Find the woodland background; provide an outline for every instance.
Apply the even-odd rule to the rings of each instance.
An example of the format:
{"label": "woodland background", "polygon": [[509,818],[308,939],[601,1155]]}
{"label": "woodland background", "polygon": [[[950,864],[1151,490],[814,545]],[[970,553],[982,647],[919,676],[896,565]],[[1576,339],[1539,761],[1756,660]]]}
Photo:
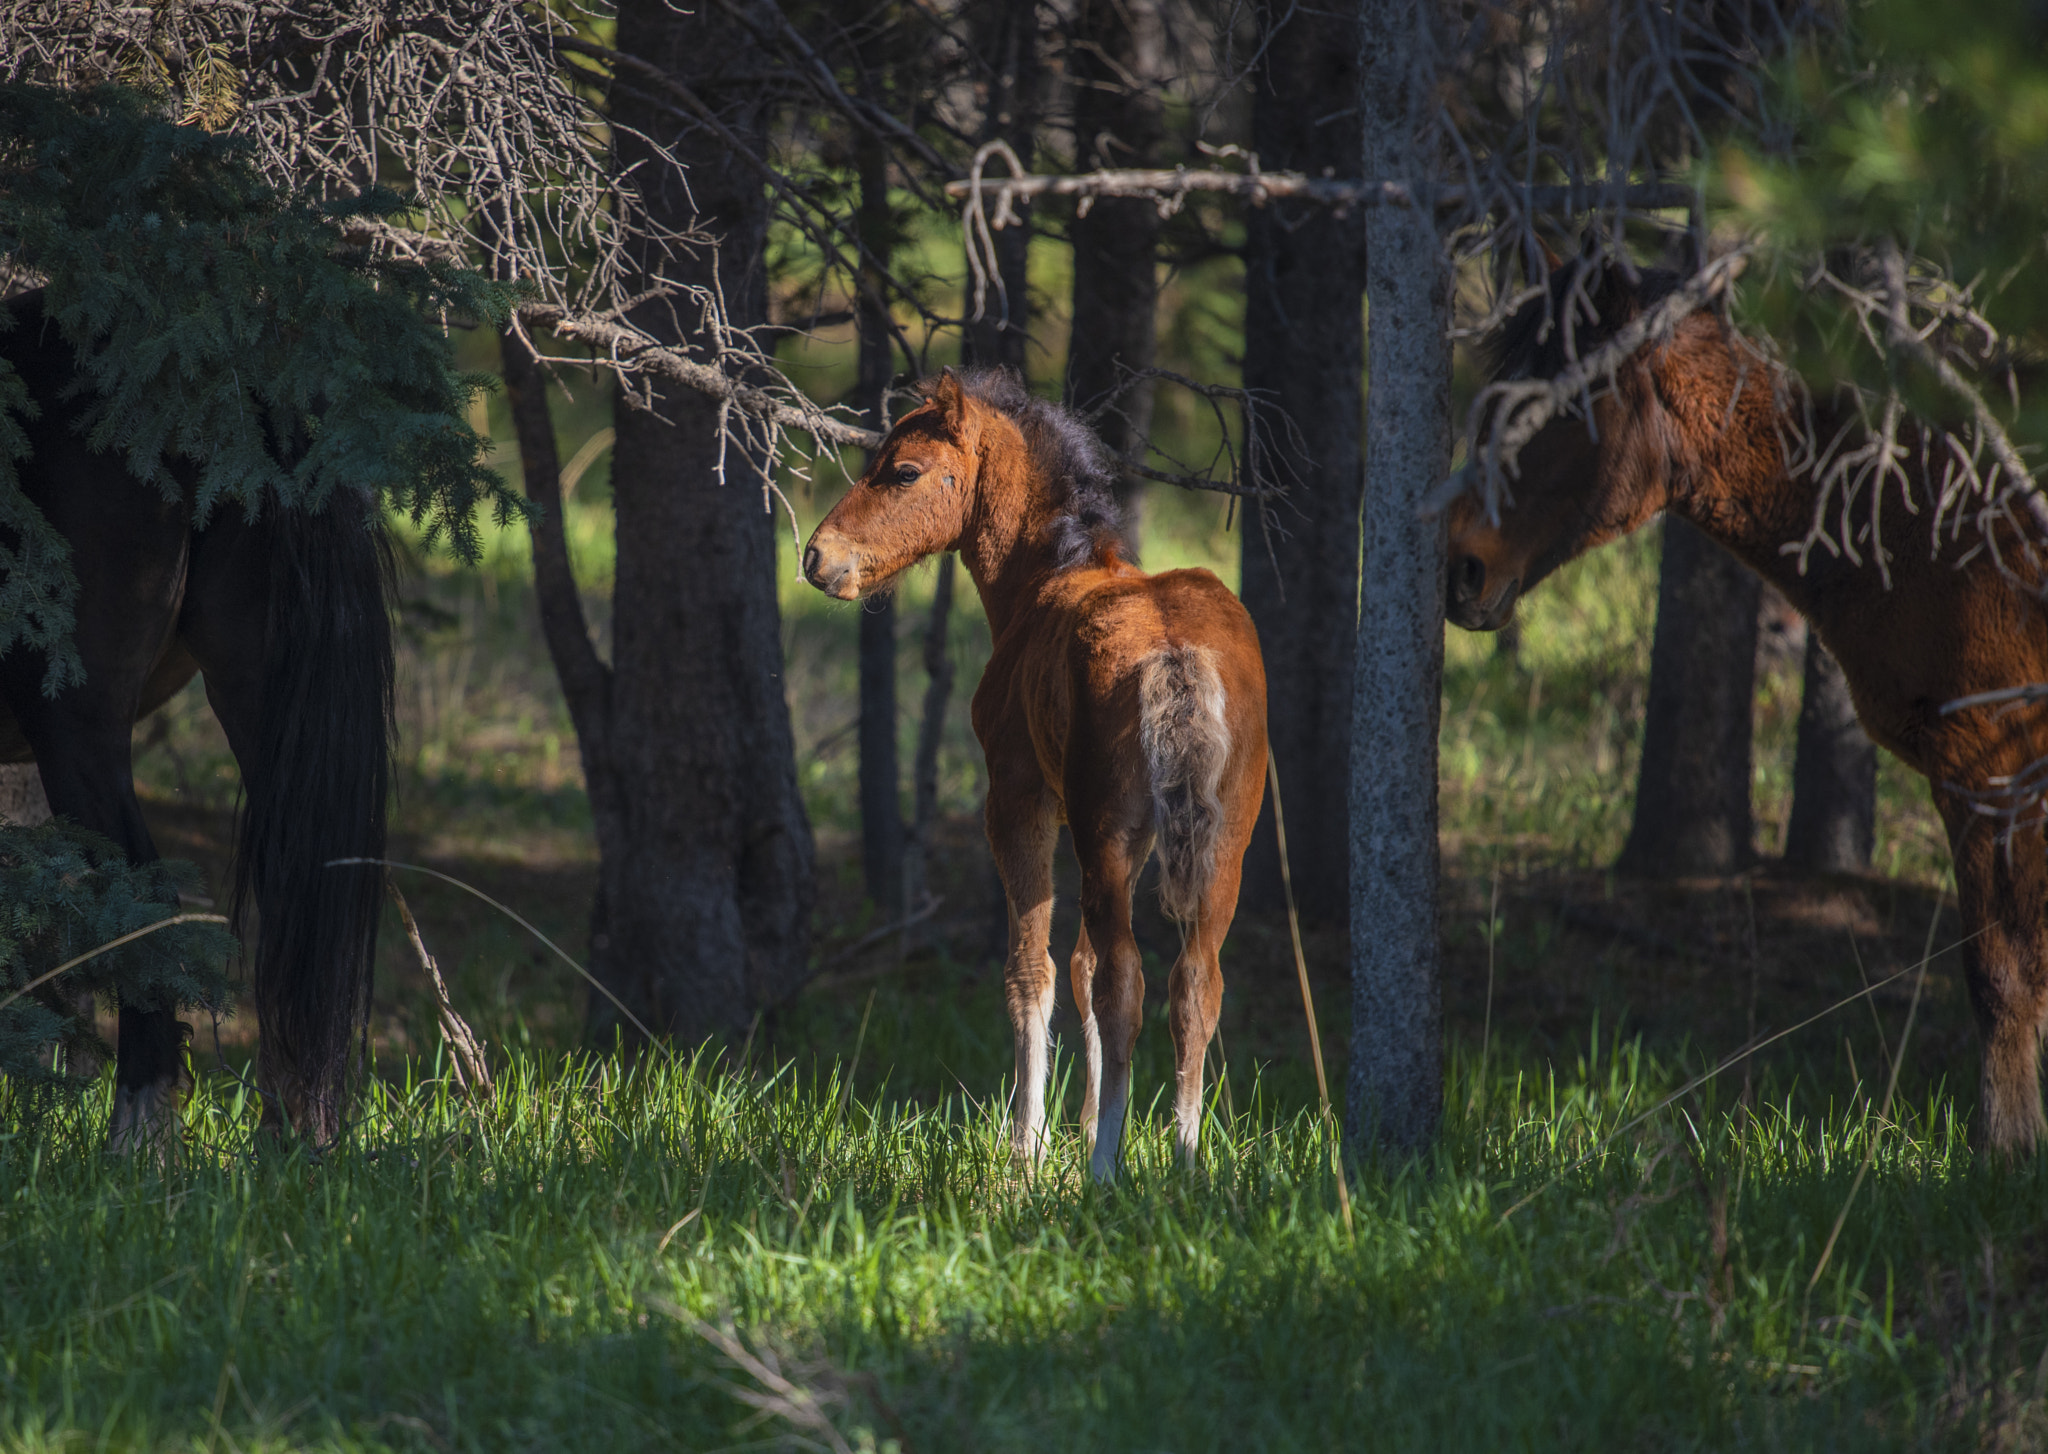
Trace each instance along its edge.
{"label": "woodland background", "polygon": [[[948,362],[1002,361],[1087,411],[1134,466],[1222,489],[1132,477],[1126,508],[1146,566],[1208,565],[1248,600],[1266,644],[1295,882],[1333,1082],[1351,1051],[1354,634],[1365,497],[1368,207],[1145,183],[1132,197],[1038,198],[986,241],[981,318],[956,183],[975,168],[1071,174],[1135,167],[1377,180],[1361,141],[1361,38],[1434,34],[1444,176],[1585,190],[1444,233],[1458,328],[1447,420],[1484,382],[1475,334],[1537,267],[1530,243],[1688,265],[1764,238],[1736,307],[1815,377],[1913,393],[1916,383],[1809,284],[1812,260],[1902,235],[2026,356],[2042,339],[2040,182],[2019,162],[2048,137],[2040,17],[1986,4],[1931,23],[1909,6],[1540,6],[1422,11],[1187,3],[773,5],[629,0],[614,13],[483,6],[476,35],[528,34],[602,162],[640,168],[632,227],[581,226],[579,167],[546,150],[508,205],[465,140],[437,174],[399,144],[406,77],[463,40],[432,8],[386,15],[394,60],[291,155],[371,158],[444,185],[389,227],[387,246],[460,245],[483,270],[536,280],[520,330],[453,327],[458,361],[501,378],[473,407],[493,465],[543,507],[536,524],[485,525],[473,564],[396,523],[404,565],[395,858],[453,874],[517,908],[678,1045],[723,1047],[685,1070],[647,1048],[623,1070],[606,1001],[516,925],[448,884],[402,879],[458,1004],[504,1068],[491,1106],[465,1106],[447,1078],[435,1004],[396,925],[380,959],[365,1143],[308,1181],[241,1157],[246,1109],[225,1075],[201,1085],[186,1220],[130,1216],[159,1185],[87,1156],[94,1102],[6,1132],[14,1188],[0,1233],[17,1267],[0,1437],[25,1448],[86,1442],[360,1446],[591,1442],[1327,1447],[1376,1428],[1396,1442],[2036,1446],[2044,1435],[2042,1169],[1976,1163],[1965,1146],[1976,1050],[1959,981],[1900,982],[1749,1057],[1645,1126],[1634,1118],[1735,1050],[1953,942],[1944,842],[1920,781],[1858,740],[1797,617],[1695,539],[1656,529],[1570,567],[1529,600],[1512,636],[1442,636],[1440,683],[1419,667],[1439,785],[1428,951],[1442,1011],[1441,1133],[1422,1163],[1360,1166],[1339,1211],[1267,827],[1225,961],[1214,1167],[1180,1180],[1148,1118],[1122,1199],[1094,1197],[1066,1162],[1021,1188],[991,1148],[1003,1107],[1002,906],[977,823],[982,767],[964,715],[988,642],[972,590],[941,562],[882,604],[842,607],[797,578],[794,545],[859,471],[858,430],[904,408],[902,386]],[[196,124],[257,127],[267,82],[219,11],[83,40],[47,64],[156,86]],[[219,877],[237,788],[232,762],[196,685],[136,731],[136,767],[159,846]],[[240,1065],[253,1028],[202,1024],[198,1062]],[[1154,1006],[1175,941],[1140,894]],[[277,23],[363,35],[352,9],[311,7]],[[1140,1091],[1168,1076],[1163,1021],[1140,1043]],[[2000,417],[2023,445],[2041,434],[2026,394]],[[1071,941],[1072,872],[1063,859],[1056,953]],[[1627,189],[1677,185],[1678,206],[1632,205]]]}

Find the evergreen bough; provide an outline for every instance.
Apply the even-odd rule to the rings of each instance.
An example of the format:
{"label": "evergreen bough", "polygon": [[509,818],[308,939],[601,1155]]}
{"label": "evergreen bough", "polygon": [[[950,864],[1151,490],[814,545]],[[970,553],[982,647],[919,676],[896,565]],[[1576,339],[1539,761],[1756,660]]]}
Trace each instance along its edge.
{"label": "evergreen bough", "polygon": [[235,940],[222,926],[200,923],[175,924],[88,960],[44,988],[10,999],[43,974],[74,957],[178,912],[180,881],[196,877],[189,865],[160,862],[132,866],[114,843],[75,826],[53,821],[33,828],[0,826],[0,1002],[0,1063],[0,1074],[31,1083],[56,1082],[49,1049],[56,1043],[108,1052],[96,1042],[91,1024],[73,1012],[85,996],[122,997],[141,1006],[195,1005],[216,1011],[226,1009],[231,995],[222,966],[235,948]]}
{"label": "evergreen bough", "polygon": [[[81,425],[92,448],[118,452],[137,479],[175,500],[182,488],[171,461],[188,473],[196,524],[222,509],[396,509],[465,559],[477,553],[476,510],[488,501],[500,523],[528,507],[480,462],[488,443],[464,422],[465,405],[489,377],[455,370],[443,331],[449,317],[502,322],[511,291],[452,264],[391,260],[346,243],[344,221],[402,212],[403,199],[375,190],[343,205],[290,196],[258,177],[245,142],[171,123],[158,100],[116,87],[70,92],[29,85],[0,85],[0,263],[45,280],[45,311],[80,358]],[[72,1012],[87,993],[144,1005],[227,1005],[223,965],[236,943],[220,926],[177,924],[86,962],[34,993],[9,997],[67,959],[176,912],[179,871],[163,863],[132,866],[110,841],[57,822],[36,828],[0,827],[0,1039],[0,1074],[50,1083],[53,1044],[92,1042],[92,1028]],[[0,653],[28,648],[48,655],[43,690],[53,695],[84,677],[72,638],[77,587],[68,546],[19,487],[31,446],[21,423],[37,408],[13,369],[0,358]]]}
{"label": "evergreen bough", "polygon": [[[112,86],[77,93],[30,85],[0,85],[0,259],[46,279],[45,309],[80,357],[86,434],[92,448],[119,452],[136,477],[175,499],[174,457],[191,467],[196,522],[233,503],[253,517],[270,508],[327,509],[339,495],[357,508],[395,508],[465,559],[476,554],[475,511],[487,500],[501,524],[525,506],[481,460],[489,443],[463,420],[467,400],[489,377],[455,370],[441,327],[449,317],[503,321],[510,290],[450,263],[392,260],[346,243],[342,222],[403,211],[403,198],[375,189],[343,204],[287,196],[257,176],[245,141],[171,123],[148,96]],[[71,639],[76,588],[67,546],[18,488],[28,443],[19,423],[32,407],[12,369],[0,363],[0,653],[23,645],[49,654],[44,689],[53,694],[83,677]]]}

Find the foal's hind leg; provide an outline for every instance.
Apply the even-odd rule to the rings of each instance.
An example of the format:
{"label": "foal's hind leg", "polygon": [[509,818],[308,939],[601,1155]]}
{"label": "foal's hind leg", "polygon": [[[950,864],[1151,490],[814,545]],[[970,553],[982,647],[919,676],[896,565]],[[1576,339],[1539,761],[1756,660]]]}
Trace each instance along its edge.
{"label": "foal's hind leg", "polygon": [[988,837],[1004,885],[1008,905],[1009,943],[1004,975],[1006,997],[1015,1043],[1015,1094],[1012,1117],[1012,1154],[1019,1165],[1034,1167],[1044,1154],[1049,1039],[1055,977],[1049,950],[1053,898],[1051,860],[1057,833],[1054,803],[1038,782],[1004,784],[992,776],[985,814]]}
{"label": "foal's hind leg", "polygon": [[1221,854],[1195,924],[1183,927],[1183,946],[1169,978],[1169,1017],[1176,1057],[1175,1114],[1177,1147],[1184,1162],[1192,1166],[1197,1158],[1202,1115],[1206,1050],[1216,1031],[1224,986],[1219,961],[1220,950],[1234,916],[1240,885],[1242,847]]}
{"label": "foal's hind leg", "polygon": [[1149,835],[1134,843],[1126,832],[1098,831],[1076,824],[1073,838],[1082,876],[1081,903],[1086,940],[1092,952],[1093,970],[1088,999],[1096,1031],[1092,1044],[1099,1047],[1100,1071],[1090,1077],[1099,1087],[1090,1168],[1097,1181],[1114,1181],[1130,1102],[1133,1055],[1143,1017],[1144,983],[1141,956],[1131,928],[1132,886],[1149,852]]}
{"label": "foal's hind leg", "polygon": [[1084,923],[1080,930],[1070,964],[1070,979],[1081,1024],[1085,1058],[1084,1096],[1081,1111],[1081,1127],[1085,1143],[1091,1152],[1095,1144],[1101,1085],[1102,1047],[1100,1030],[1093,1008],[1093,983],[1097,965],[1097,958]]}

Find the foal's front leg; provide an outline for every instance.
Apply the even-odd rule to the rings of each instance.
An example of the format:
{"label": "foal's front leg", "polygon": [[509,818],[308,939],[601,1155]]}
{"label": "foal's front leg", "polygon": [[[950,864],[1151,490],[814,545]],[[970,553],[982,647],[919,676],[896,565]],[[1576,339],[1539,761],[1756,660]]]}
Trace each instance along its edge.
{"label": "foal's front leg", "polygon": [[1005,889],[1008,907],[1009,943],[1004,975],[1007,1005],[1015,1039],[1015,1085],[1012,1140],[1013,1158],[1022,1166],[1034,1168],[1046,1150],[1045,1109],[1051,1012],[1054,998],[1054,970],[1049,951],[1053,899],[1051,861],[1057,834],[1055,805],[1040,783],[1007,785],[991,781],[985,816],[987,834]]}

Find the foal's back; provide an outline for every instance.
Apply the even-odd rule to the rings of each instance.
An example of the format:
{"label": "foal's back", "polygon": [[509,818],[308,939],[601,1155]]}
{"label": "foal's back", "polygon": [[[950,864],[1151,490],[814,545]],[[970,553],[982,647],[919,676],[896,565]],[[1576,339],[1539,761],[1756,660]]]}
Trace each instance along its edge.
{"label": "foal's back", "polygon": [[1045,780],[1065,799],[1070,772],[1126,779],[1135,793],[1142,764],[1137,705],[1146,665],[1166,652],[1187,649],[1208,653],[1223,690],[1223,717],[1233,743],[1233,767],[1257,757],[1256,772],[1263,779],[1265,680],[1256,629],[1242,604],[1212,571],[1194,567],[1149,574],[1120,558],[1054,575],[1039,595],[1041,610],[1024,614],[998,639],[974,702],[975,727],[985,739],[1007,722],[1026,722]]}

